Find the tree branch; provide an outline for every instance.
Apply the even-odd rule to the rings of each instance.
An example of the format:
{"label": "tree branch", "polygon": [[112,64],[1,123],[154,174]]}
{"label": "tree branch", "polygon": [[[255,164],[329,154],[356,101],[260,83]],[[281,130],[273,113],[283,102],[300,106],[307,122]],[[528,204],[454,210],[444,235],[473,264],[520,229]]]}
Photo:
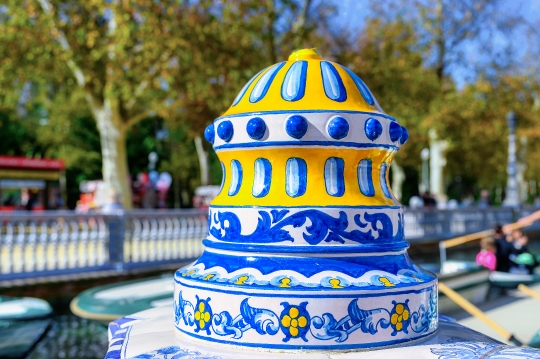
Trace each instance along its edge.
{"label": "tree branch", "polygon": [[63,31],[60,30],[56,25],[54,19],[53,8],[49,0],[38,0],[45,14],[50,17],[51,25],[51,31],[52,35],[58,42],[68,57],[67,62],[68,66],[72,72],[77,82],[80,86],[84,88],[86,84],[85,76],[81,69],[75,62],[72,57],[72,50]]}
{"label": "tree branch", "polygon": [[152,116],[156,114],[156,111],[152,110],[146,110],[132,117],[128,120],[127,120],[125,124],[127,129],[128,128],[139,122],[144,119],[150,116]]}
{"label": "tree branch", "polygon": [[[116,57],[115,48],[116,43],[114,37],[116,33],[117,26],[116,15],[116,11],[114,11],[118,9],[112,10],[118,6],[118,0],[113,0],[106,9],[110,11],[110,17],[107,22],[107,36],[108,40],[107,49],[107,53],[109,61],[113,61]],[[112,65],[106,67],[106,85],[110,86],[113,82],[112,79],[114,79],[114,68]]]}
{"label": "tree branch", "polygon": [[[139,83],[130,99],[126,102],[125,107],[128,110],[132,109],[133,106],[136,102],[137,97],[146,89],[150,80],[158,71],[162,69],[162,66],[154,65],[154,67],[150,69],[148,73],[148,77]],[[162,60],[161,61],[162,64],[168,64],[172,60],[175,55],[173,51],[166,53],[161,56]]]}

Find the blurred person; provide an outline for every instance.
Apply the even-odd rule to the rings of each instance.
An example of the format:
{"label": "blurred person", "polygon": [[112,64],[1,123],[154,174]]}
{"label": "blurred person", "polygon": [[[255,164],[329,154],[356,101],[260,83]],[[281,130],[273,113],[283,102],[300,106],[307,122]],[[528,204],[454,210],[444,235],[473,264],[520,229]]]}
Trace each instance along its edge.
{"label": "blurred person", "polygon": [[443,194],[442,196],[441,194],[439,201],[436,202],[436,208],[442,210],[448,209],[448,204],[449,204],[447,196]]}
{"label": "blurred person", "polygon": [[496,247],[495,240],[491,237],[484,237],[480,243],[481,247],[481,251],[477,254],[476,259],[476,263],[487,268],[491,271],[496,271],[496,265],[497,261],[496,254],[497,249]]}
{"label": "blurred person", "polygon": [[447,209],[452,210],[459,208],[459,204],[457,200],[455,199],[451,199],[448,201],[447,208]]}
{"label": "blurred person", "polygon": [[485,189],[483,189],[482,191],[481,189],[480,198],[478,204],[478,208],[486,208],[490,207],[489,191]]}
{"label": "blurred person", "polygon": [[32,211],[37,203],[38,203],[38,193],[35,191],[29,191],[28,194],[28,199],[26,203],[25,208],[28,211]]}
{"label": "blurred person", "polygon": [[474,197],[470,194],[468,194],[463,200],[461,203],[461,207],[468,208],[466,207],[471,207],[474,203]]}
{"label": "blurred person", "polygon": [[424,205],[423,199],[418,196],[412,196],[409,201],[409,207],[412,209],[422,208]]}
{"label": "blurred person", "polygon": [[120,195],[115,191],[112,191],[110,195],[109,200],[102,206],[101,211],[104,214],[118,214],[119,212],[123,212],[124,207],[123,206],[120,199]]}
{"label": "blurred person", "polygon": [[434,196],[428,191],[426,191],[422,196],[423,204],[424,202],[424,207],[429,208],[436,208],[437,204],[437,202]]}
{"label": "blurred person", "polygon": [[536,196],[534,200],[533,205],[534,208],[539,209],[540,207],[540,196]]}
{"label": "blurred person", "polygon": [[535,269],[539,264],[535,257],[528,248],[528,243],[529,241],[528,236],[524,235],[521,230],[514,230],[513,234],[514,242],[513,240],[514,252],[510,255],[510,259],[512,262],[512,266],[510,270],[512,272],[533,274]]}
{"label": "blurred person", "polygon": [[510,259],[510,255],[512,255],[514,251],[513,243],[513,239],[511,235],[506,235],[503,230],[501,224],[496,224],[494,228],[494,234],[493,238],[495,242],[496,248],[496,271],[507,272],[510,270],[512,263]]}

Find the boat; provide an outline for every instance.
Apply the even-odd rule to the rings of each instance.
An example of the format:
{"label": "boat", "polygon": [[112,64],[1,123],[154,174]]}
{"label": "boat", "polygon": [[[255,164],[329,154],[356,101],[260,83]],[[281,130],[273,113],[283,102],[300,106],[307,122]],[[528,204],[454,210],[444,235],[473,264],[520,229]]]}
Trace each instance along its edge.
{"label": "boat", "polygon": [[24,297],[16,297],[0,296],[0,358],[20,358],[25,356],[45,334],[50,326],[52,319],[53,308],[44,300],[38,298]]}
{"label": "boat", "polygon": [[490,282],[493,287],[508,289],[513,289],[517,288],[519,284],[530,285],[540,282],[540,274],[536,273],[532,274],[525,273],[521,273],[503,272],[495,271],[490,273],[489,278]]}
{"label": "boat", "polygon": [[[444,283],[449,287],[461,295],[473,304],[477,304],[481,303],[485,300],[490,288],[490,273],[488,269],[480,266],[473,262],[465,261],[449,260],[444,262],[443,266],[432,264],[422,264],[421,267],[436,274],[439,281]],[[451,313],[461,308],[442,293],[439,293],[439,313]]]}
{"label": "boat", "polygon": [[173,294],[174,290],[172,273],[160,276],[117,283],[95,287],[84,291],[74,298],[70,304],[70,308],[73,314],[83,318],[95,320],[101,323],[106,324],[114,320],[132,313],[152,308],[173,304]]}
{"label": "boat", "polygon": [[50,316],[52,314],[53,310],[47,301],[38,298],[26,297],[16,297],[0,296],[0,321],[15,320],[29,320],[42,318]]}

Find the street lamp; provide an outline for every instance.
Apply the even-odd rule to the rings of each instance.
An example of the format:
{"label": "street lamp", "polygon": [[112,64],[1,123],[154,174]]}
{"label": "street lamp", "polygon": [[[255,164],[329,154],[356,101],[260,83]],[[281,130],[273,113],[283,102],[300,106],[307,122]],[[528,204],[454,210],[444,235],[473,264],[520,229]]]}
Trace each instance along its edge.
{"label": "street lamp", "polygon": [[506,196],[503,205],[510,207],[518,207],[520,203],[517,178],[516,140],[515,132],[517,125],[517,116],[512,110],[507,114],[506,118],[509,130],[508,141],[508,159],[507,172],[508,176],[506,190]]}
{"label": "street lamp", "polygon": [[420,189],[422,193],[424,193],[428,192],[430,188],[429,183],[429,163],[428,163],[430,156],[430,151],[428,148],[424,148],[421,152],[422,166],[422,176],[421,187]]}
{"label": "street lamp", "polygon": [[155,170],[155,166],[157,161],[158,161],[158,156],[156,152],[151,152],[148,156],[149,165],[148,163],[149,172]]}

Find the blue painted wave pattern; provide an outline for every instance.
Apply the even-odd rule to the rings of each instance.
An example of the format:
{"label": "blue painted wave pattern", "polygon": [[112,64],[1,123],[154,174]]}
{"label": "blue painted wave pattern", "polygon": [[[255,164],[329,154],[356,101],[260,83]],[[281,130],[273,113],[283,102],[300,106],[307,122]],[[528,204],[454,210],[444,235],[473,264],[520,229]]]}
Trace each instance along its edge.
{"label": "blue painted wave pattern", "polygon": [[[392,220],[386,213],[364,213],[363,220],[361,214],[356,214],[353,219],[355,225],[365,230],[369,224],[372,229],[364,232],[357,229],[348,231],[349,221],[347,214],[343,211],[339,211],[339,217],[335,218],[321,211],[312,209],[298,212],[287,216],[289,210],[258,211],[259,215],[257,226],[254,232],[250,234],[242,234],[242,228],[241,221],[234,212],[218,212],[213,214],[210,234],[218,240],[236,243],[275,243],[287,241],[294,242],[294,238],[285,227],[290,226],[297,228],[304,226],[309,218],[311,224],[306,227],[302,238],[311,245],[316,245],[322,242],[334,242],[343,243],[347,240],[362,244],[368,244],[397,241],[404,239],[402,213],[398,214],[398,229],[396,235],[393,235],[394,231]],[[377,236],[372,235],[377,232]]]}
{"label": "blue painted wave pattern", "polygon": [[130,358],[131,359],[190,359],[221,359],[221,357],[212,355],[212,356],[201,354],[201,352],[179,347],[180,346],[170,346],[135,356]]}
{"label": "blue painted wave pattern", "polygon": [[455,342],[446,343],[437,348],[431,348],[430,350],[433,354],[438,355],[438,359],[449,359],[462,358],[469,359],[484,358],[497,359],[520,358],[524,358],[531,359],[540,357],[540,351],[536,349],[525,347],[516,347],[502,344],[498,342],[494,343],[488,343],[469,341],[463,341],[459,338],[455,338]]}
{"label": "blue painted wave pattern", "polygon": [[[326,341],[333,340],[338,343],[346,342],[351,334],[359,330],[368,335],[374,336],[382,330],[392,330],[391,336],[395,336],[401,332],[408,334],[408,329],[418,334],[425,334],[437,328],[437,308],[432,287],[430,295],[430,305],[426,308],[422,303],[416,312],[409,309],[409,299],[399,303],[394,300],[389,308],[382,307],[369,309],[361,308],[357,299],[350,300],[347,309],[347,315],[337,320],[330,311],[318,316],[311,316],[308,309],[309,302],[304,302],[297,306],[286,303],[286,307],[294,307],[298,309],[296,315],[304,316],[304,322],[300,324],[305,333],[311,333],[312,341]],[[281,329],[285,336],[284,342],[288,341],[293,337],[301,337],[304,341],[309,342],[309,338],[304,335],[288,335],[292,324],[283,320],[285,309],[280,318],[275,312],[269,309],[251,307],[248,302],[249,298],[245,298],[240,305],[239,314],[233,317],[227,310],[213,315],[211,319],[211,331],[200,331],[209,335],[227,336],[233,339],[241,339],[246,331],[253,329],[260,335],[276,335]],[[197,324],[185,319],[191,317],[192,304],[182,298],[182,291],[175,302],[175,325],[180,325],[183,318],[184,325],[188,327],[196,326]],[[207,303],[210,313],[211,309]]]}

